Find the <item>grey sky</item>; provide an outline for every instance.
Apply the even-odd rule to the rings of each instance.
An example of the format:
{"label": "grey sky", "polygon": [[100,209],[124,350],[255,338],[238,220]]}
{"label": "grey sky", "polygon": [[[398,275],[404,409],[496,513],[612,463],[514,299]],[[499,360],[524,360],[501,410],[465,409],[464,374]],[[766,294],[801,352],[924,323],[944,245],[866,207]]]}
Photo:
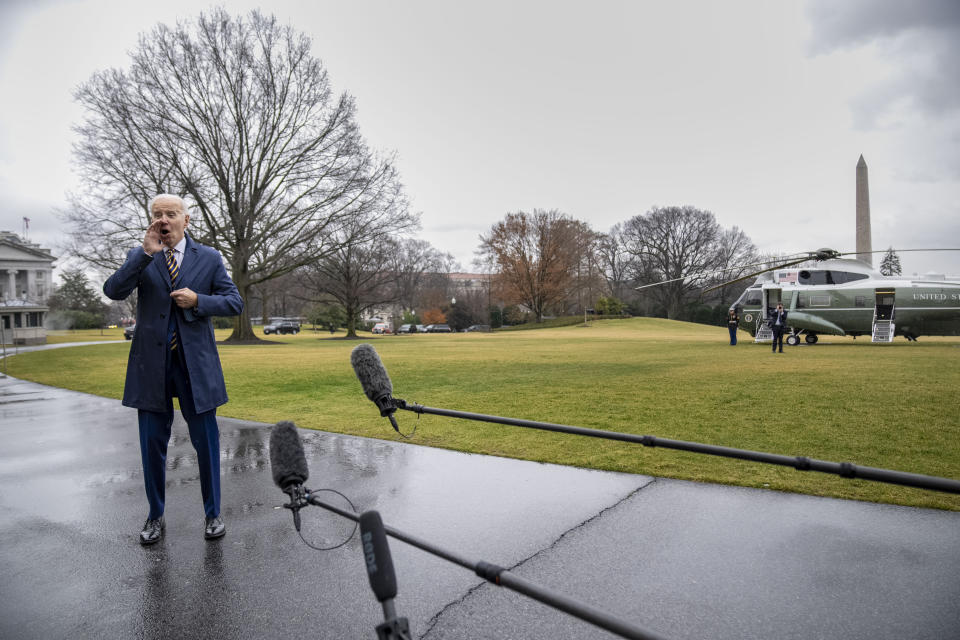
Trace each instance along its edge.
{"label": "grey sky", "polygon": [[[855,165],[862,152],[870,168],[874,249],[960,246],[960,28],[956,0],[851,2],[738,0],[726,2],[466,2],[428,1],[343,3],[323,1],[264,3],[278,18],[309,34],[336,87],[357,97],[360,127],[373,147],[394,151],[414,208],[422,212],[423,236],[469,267],[480,235],[508,211],[557,208],[602,230],[658,205],[689,204],[714,212],[723,226],[739,225],[763,250],[789,252],[826,246],[852,251],[854,238]],[[60,231],[52,213],[75,183],[70,166],[71,127],[82,115],[70,92],[98,69],[125,66],[138,34],[157,24],[196,16],[197,4],[179,0],[162,3],[76,0],[0,3],[0,227],[19,232],[23,215],[31,218],[31,238],[53,246]],[[901,254],[905,272],[960,271],[960,254]],[[233,12],[248,11],[258,3],[239,0],[225,3]]]}

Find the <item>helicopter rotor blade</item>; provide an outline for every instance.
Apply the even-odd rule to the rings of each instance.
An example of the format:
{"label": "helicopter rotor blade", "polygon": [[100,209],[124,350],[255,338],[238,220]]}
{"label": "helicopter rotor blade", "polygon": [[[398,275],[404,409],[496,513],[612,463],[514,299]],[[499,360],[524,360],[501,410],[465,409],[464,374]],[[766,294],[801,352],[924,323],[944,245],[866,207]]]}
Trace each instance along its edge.
{"label": "helicopter rotor blade", "polygon": [[[865,252],[839,252],[830,248],[822,248],[814,251],[800,252],[781,257],[789,261],[779,263],[709,288],[703,289],[701,293],[707,293],[742,281],[773,270],[796,265],[813,260],[820,261],[864,253],[886,253],[890,249]],[[770,264],[772,261],[764,261],[689,275],[639,286],[633,289],[637,291],[674,282],[726,272],[744,268]],[[897,252],[960,251],[960,248],[935,248],[931,249],[911,249],[893,250]]]}
{"label": "helicopter rotor blade", "polygon": [[808,255],[803,258],[788,262],[782,263],[757,271],[703,290],[702,293],[707,293],[756,276],[764,273],[788,266],[793,266],[816,258],[812,255]]}
{"label": "helicopter rotor blade", "polygon": [[[634,290],[640,290],[648,288],[655,287],[674,282],[708,276],[749,267],[771,264],[771,261],[766,261],[751,263],[709,271],[704,271],[671,279],[659,281],[654,283],[634,287]],[[807,257],[802,260],[807,260]]]}
{"label": "helicopter rotor blade", "polygon": [[[922,248],[918,249],[893,249],[894,253],[911,252],[922,252],[945,251],[960,251],[960,248],[929,248],[925,249]],[[875,250],[867,252],[859,252],[855,251],[849,252],[837,253],[838,256],[866,254],[886,253],[891,249],[887,249],[883,250]]]}
{"label": "helicopter rotor blade", "polygon": [[[768,271],[775,270],[783,267],[792,266],[810,260],[814,260],[821,261],[849,255],[857,255],[861,252],[839,252],[833,249],[827,248],[823,248],[809,253],[805,258],[792,262],[785,263],[744,276],[704,290],[703,293],[707,293],[741,281]],[[935,249],[913,249],[893,250],[896,252],[918,252],[941,251],[960,251],[960,249],[952,248],[937,248]],[[865,252],[867,253],[886,253],[890,249]]]}

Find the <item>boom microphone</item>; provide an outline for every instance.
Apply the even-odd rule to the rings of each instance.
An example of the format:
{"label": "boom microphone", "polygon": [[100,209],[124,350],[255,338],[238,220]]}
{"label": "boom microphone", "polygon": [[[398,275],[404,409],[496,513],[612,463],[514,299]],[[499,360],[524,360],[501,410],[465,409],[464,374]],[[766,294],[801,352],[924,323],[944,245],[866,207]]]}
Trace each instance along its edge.
{"label": "boom microphone", "polygon": [[292,485],[301,485],[310,477],[304,451],[295,424],[288,421],[283,421],[278,423],[272,428],[270,438],[270,459],[273,479],[276,485],[287,493]]}
{"label": "boom microphone", "polygon": [[388,417],[394,429],[399,433],[399,428],[394,416],[396,405],[392,396],[393,387],[382,361],[372,346],[368,344],[360,344],[351,351],[351,363],[358,379],[367,397],[375,403],[380,411],[381,416]]}
{"label": "boom microphone", "polygon": [[395,598],[397,594],[397,583],[384,527],[380,514],[376,511],[366,511],[360,515],[359,522],[362,543],[365,561],[371,587],[378,601],[382,603],[389,599]]}
{"label": "boom microphone", "polygon": [[362,547],[367,571],[371,587],[377,599],[382,605],[385,621],[376,628],[379,639],[390,640],[409,640],[411,636],[407,618],[397,616],[393,600],[397,594],[397,582],[387,540],[387,534],[380,515],[376,510],[361,513],[358,520],[361,533]]}
{"label": "boom microphone", "polygon": [[302,484],[310,477],[303,447],[294,423],[287,421],[277,423],[271,430],[270,439],[270,460],[273,479],[275,483],[281,490],[290,495],[291,501],[285,507],[290,508],[293,513],[295,528],[299,533],[301,526],[299,509],[307,504],[303,496]]}

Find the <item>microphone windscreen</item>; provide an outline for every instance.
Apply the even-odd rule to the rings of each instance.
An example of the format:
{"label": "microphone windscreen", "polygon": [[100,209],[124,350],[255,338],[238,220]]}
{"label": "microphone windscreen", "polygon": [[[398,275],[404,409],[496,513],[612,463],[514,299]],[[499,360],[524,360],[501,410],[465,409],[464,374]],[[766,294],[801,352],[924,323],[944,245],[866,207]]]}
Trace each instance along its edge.
{"label": "microphone windscreen", "polygon": [[385,531],[380,514],[374,510],[364,512],[360,515],[359,522],[363,551],[370,584],[375,595],[380,603],[397,596],[397,583]]}
{"label": "microphone windscreen", "polygon": [[295,424],[288,421],[278,422],[272,429],[270,436],[270,459],[273,479],[277,486],[285,490],[291,485],[297,484],[302,485],[308,478],[308,468],[303,447]]}
{"label": "microphone windscreen", "polygon": [[374,401],[385,396],[390,396],[393,390],[391,381],[380,358],[372,346],[368,344],[360,344],[351,351],[351,363],[357,377],[360,382],[367,397]]}

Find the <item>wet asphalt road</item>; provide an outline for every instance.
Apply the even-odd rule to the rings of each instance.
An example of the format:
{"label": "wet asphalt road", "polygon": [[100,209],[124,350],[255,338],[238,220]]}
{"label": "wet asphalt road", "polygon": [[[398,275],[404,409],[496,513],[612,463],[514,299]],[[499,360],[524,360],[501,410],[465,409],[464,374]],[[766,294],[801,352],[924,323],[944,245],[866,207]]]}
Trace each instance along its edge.
{"label": "wet asphalt road", "polygon": [[[311,488],[333,488],[347,495],[359,510],[378,509],[388,524],[469,557],[512,567],[517,574],[673,638],[960,638],[960,514],[582,470],[304,430]],[[145,514],[134,411],[110,400],[7,378],[0,385],[0,638],[373,638],[382,613],[368,586],[357,536],[340,549],[316,553],[300,542],[270,476],[267,425],[221,418],[223,513],[228,528],[226,538],[208,543],[202,539],[203,515],[195,459],[182,418],[175,423],[169,458],[166,538],[153,547],[142,548],[135,539]],[[484,583],[470,572],[391,539],[400,592],[396,606],[420,638],[608,638],[613,636],[513,592]],[[316,545],[336,544],[350,533],[351,523],[317,509],[305,511],[304,532]]]}

